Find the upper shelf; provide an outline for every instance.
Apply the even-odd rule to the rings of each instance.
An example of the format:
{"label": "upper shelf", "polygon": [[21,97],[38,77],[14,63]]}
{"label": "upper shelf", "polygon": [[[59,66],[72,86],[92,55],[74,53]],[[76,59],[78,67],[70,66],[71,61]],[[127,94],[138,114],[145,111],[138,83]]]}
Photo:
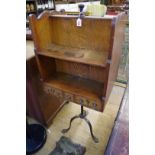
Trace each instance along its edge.
{"label": "upper shelf", "polygon": [[38,54],[41,55],[46,56],[63,60],[72,61],[80,63],[92,65],[96,66],[105,67],[107,63],[108,53],[109,52],[100,51],[96,51],[88,49],[80,48],[67,47],[54,44],[50,44],[49,46],[41,51],[37,51]]}

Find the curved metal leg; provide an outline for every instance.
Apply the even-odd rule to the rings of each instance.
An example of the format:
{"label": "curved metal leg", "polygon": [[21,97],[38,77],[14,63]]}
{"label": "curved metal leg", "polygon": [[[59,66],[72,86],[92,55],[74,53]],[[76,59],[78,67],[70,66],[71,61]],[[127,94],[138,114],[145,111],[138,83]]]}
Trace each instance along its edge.
{"label": "curved metal leg", "polygon": [[64,129],[60,132],[64,133],[68,132],[70,130],[72,121],[77,118],[81,118],[79,117],[81,116],[77,115],[71,118],[69,127],[66,129]]}
{"label": "curved metal leg", "polygon": [[89,127],[92,138],[96,144],[97,143],[99,142],[98,138],[95,137],[93,133],[92,126],[90,122],[87,118],[83,118],[87,123]]}

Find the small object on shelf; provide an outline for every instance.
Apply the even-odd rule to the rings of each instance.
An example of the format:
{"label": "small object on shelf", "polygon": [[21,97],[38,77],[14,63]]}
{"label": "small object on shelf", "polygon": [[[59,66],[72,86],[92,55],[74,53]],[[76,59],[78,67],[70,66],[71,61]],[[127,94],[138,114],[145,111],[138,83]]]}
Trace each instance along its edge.
{"label": "small object on shelf", "polygon": [[30,10],[30,5],[28,4],[26,4],[26,8],[27,12],[30,12],[31,8]]}
{"label": "small object on shelf", "polygon": [[27,16],[32,13],[37,13],[36,10],[37,12],[36,7],[36,0],[26,0],[26,10]]}
{"label": "small object on shelf", "polygon": [[32,37],[31,32],[29,28],[29,23],[28,16],[31,14],[37,14],[36,0],[26,0],[26,39],[28,40],[32,40]]}
{"label": "small object on shelf", "polygon": [[83,12],[84,6],[84,4],[79,4],[78,7],[79,7],[79,11],[82,12]]}
{"label": "small object on shelf", "polygon": [[34,11],[35,10],[34,5],[32,2],[30,5],[30,11]]}

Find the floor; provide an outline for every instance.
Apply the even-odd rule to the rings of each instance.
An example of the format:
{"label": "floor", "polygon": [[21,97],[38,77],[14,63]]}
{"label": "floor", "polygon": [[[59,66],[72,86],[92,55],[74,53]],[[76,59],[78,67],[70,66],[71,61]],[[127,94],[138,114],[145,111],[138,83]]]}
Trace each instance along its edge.
{"label": "floor", "polygon": [[127,88],[124,96],[122,102],[117,118],[115,122],[115,124],[111,135],[109,140],[108,145],[106,150],[105,155],[128,155],[129,153],[129,98],[128,100],[129,89]]}
{"label": "floor", "polygon": [[[106,150],[106,147],[114,125],[115,120],[117,116],[121,102],[125,89],[124,87],[116,86],[114,86],[111,95],[107,104],[104,112],[103,113],[95,111],[90,109],[85,108],[89,113],[87,117],[91,122],[92,124],[95,136],[99,138],[100,143],[95,143],[93,142],[89,132],[89,129],[87,125],[83,120],[79,119],[75,120],[72,125],[72,127],[69,132],[64,135],[65,136],[70,138],[73,142],[81,144],[86,147],[87,151],[86,151],[85,155],[103,155]],[[80,106],[74,103],[70,103],[66,105],[65,105],[55,118],[52,125],[47,129],[48,138],[43,148],[38,152],[34,155],[47,155],[53,150],[56,145],[56,143],[60,138],[63,134],[61,132],[62,129],[68,127],[70,118],[74,116],[75,115],[79,114],[80,110]],[[33,124],[33,120],[29,120],[31,124],[32,122]]]}

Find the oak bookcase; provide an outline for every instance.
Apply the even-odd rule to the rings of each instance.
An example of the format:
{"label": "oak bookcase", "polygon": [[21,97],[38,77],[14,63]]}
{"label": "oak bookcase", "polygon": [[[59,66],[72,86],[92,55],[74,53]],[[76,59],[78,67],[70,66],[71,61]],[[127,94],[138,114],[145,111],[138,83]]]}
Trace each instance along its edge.
{"label": "oak bookcase", "polygon": [[122,50],[122,46],[124,38],[124,27],[125,25],[123,21],[124,16],[124,12],[113,16],[106,15],[103,17],[98,17],[86,16],[82,18],[82,27],[76,27],[76,21],[79,16],[71,15],[54,15],[49,11],[45,11],[38,17],[31,15],[29,19],[33,37],[35,49],[35,54],[40,75],[44,87],[44,91],[48,94],[54,96],[58,98],[57,102],[72,101],[78,104],[82,103],[85,107],[91,108],[98,111],[103,112],[104,109],[116,78],[121,54]]}

